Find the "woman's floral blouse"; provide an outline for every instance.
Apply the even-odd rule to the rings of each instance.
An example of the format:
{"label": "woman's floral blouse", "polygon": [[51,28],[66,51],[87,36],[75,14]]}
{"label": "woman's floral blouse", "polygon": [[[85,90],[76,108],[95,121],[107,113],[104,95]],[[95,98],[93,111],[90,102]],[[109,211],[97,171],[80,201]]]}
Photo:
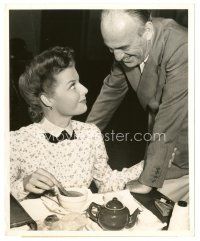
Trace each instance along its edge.
{"label": "woman's floral blouse", "polygon": [[77,139],[71,140],[64,140],[56,144],[48,141],[45,137],[44,133],[46,132],[41,123],[35,123],[15,131],[10,131],[10,170],[11,192],[19,201],[25,198],[28,192],[24,191],[23,184],[23,178],[41,168],[53,174],[57,180],[61,182],[65,188],[72,187],[89,187],[93,179],[94,180],[100,192],[105,192],[123,189],[126,182],[137,179],[141,174],[143,167],[143,161],[129,168],[124,168],[122,171],[112,170],[107,163],[108,158],[100,130],[94,125],[72,120],[71,122],[73,129],[76,133]]}

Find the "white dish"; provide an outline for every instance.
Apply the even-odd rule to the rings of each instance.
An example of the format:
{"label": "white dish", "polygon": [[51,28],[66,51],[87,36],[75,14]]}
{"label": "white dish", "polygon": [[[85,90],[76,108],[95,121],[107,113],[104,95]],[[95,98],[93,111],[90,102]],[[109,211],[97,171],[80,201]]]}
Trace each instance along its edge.
{"label": "white dish", "polygon": [[[74,211],[79,213],[83,213],[89,206],[91,202],[91,198],[92,194],[90,190],[86,188],[85,191],[87,192],[86,199],[82,199],[85,201],[81,202],[81,205],[76,205],[76,209],[75,210],[71,210],[74,209],[69,207],[71,206],[65,205],[65,207],[61,206],[61,202],[60,204],[61,199],[61,197],[59,201],[57,197],[50,197],[52,198],[46,197],[41,197],[42,200],[44,205],[47,206],[45,207],[51,211],[51,212],[56,213],[63,215],[67,214],[70,212]],[[74,197],[66,197],[66,199],[65,200],[69,198],[70,199],[74,199]],[[78,190],[77,188],[76,190]],[[70,203],[71,205],[71,202]]]}
{"label": "white dish", "polygon": [[84,209],[87,203],[88,197],[88,189],[86,188],[68,188],[68,191],[76,191],[81,193],[83,195],[81,196],[75,197],[71,197],[65,196],[59,193],[57,196],[58,200],[58,201],[63,208],[68,211],[77,212],[82,212]]}

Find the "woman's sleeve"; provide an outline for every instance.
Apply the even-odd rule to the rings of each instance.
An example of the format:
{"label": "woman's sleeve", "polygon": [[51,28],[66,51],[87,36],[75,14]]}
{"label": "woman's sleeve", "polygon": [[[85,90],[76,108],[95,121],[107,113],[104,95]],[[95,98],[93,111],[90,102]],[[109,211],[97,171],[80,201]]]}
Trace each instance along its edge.
{"label": "woman's sleeve", "polygon": [[107,164],[108,158],[103,139],[100,131],[95,125],[95,133],[94,144],[96,160],[95,160],[93,168],[93,177],[96,184],[98,188],[98,191],[102,193],[103,192],[115,191],[124,189],[126,183],[129,181],[138,179],[143,169],[143,161],[129,168],[123,168],[122,171],[112,170],[108,163]]}
{"label": "woman's sleeve", "polygon": [[27,196],[29,192],[24,191],[23,180],[23,179],[21,176],[21,169],[20,165],[21,163],[19,143],[13,135],[12,133],[10,136],[10,188],[11,193],[16,199],[20,201],[24,199]]}

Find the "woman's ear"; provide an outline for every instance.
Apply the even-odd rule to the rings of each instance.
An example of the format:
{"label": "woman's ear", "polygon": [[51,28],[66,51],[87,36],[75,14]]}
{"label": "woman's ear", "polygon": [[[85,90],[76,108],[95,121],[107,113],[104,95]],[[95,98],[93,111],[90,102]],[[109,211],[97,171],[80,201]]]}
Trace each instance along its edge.
{"label": "woman's ear", "polygon": [[43,104],[47,107],[53,108],[52,107],[52,102],[51,98],[50,98],[44,93],[43,92],[40,96],[40,98]]}
{"label": "woman's ear", "polygon": [[147,40],[151,40],[153,36],[154,30],[153,31],[153,26],[152,22],[148,21],[145,25],[145,27],[144,36],[145,36]]}

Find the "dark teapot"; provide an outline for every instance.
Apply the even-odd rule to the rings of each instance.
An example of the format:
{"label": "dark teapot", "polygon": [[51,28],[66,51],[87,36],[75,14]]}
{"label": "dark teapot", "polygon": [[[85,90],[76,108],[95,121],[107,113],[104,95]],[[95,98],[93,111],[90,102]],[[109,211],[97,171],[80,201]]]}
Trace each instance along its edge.
{"label": "dark teapot", "polygon": [[[124,228],[129,228],[133,227],[136,222],[138,214],[141,212],[137,208],[131,216],[130,213],[127,207],[123,206],[123,205],[117,198],[113,198],[113,199],[106,204],[107,205],[102,205],[102,206],[93,202],[92,202],[87,210],[87,212],[90,218],[95,222],[99,224],[99,226],[105,230],[120,230]],[[97,208],[97,212],[94,212],[93,208]]]}

